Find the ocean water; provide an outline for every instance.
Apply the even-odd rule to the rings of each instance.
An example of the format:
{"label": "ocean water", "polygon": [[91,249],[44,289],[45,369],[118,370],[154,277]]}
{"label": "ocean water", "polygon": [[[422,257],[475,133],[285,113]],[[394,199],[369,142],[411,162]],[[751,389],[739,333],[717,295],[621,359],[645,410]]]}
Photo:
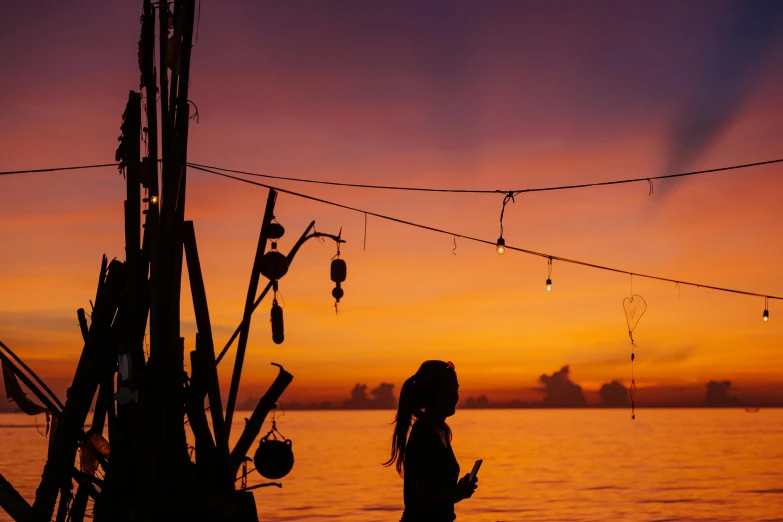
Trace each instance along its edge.
{"label": "ocean water", "polygon": [[[510,521],[701,520],[749,521],[783,520],[783,410],[770,409],[750,414],[741,409],[694,410],[641,410],[632,422],[627,410],[461,410],[449,421],[454,433],[453,445],[464,475],[478,458],[484,459],[478,489],[474,497],[457,505],[458,520],[482,522]],[[293,442],[296,463],[292,472],[282,480],[283,488],[264,488],[254,491],[261,521],[398,521],[402,508],[402,480],[390,469],[380,465],[388,456],[393,411],[288,412],[278,420],[278,429]],[[44,461],[46,442],[28,416],[15,414],[0,414],[0,471],[29,500],[33,499]],[[236,439],[248,413],[238,412],[231,436]],[[251,474],[248,486],[265,481],[256,474]],[[0,510],[0,520],[11,520]]]}

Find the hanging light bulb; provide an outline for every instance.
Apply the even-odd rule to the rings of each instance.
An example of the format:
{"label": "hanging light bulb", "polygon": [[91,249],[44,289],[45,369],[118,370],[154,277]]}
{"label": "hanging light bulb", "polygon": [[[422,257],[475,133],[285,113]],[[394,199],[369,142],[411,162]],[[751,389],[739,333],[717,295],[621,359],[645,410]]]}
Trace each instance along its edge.
{"label": "hanging light bulb", "polygon": [[767,322],[769,319],[769,310],[768,312],[769,306],[769,297],[765,297],[765,305],[763,315],[762,317],[764,322]]}
{"label": "hanging light bulb", "polygon": [[769,320],[769,313],[767,309],[765,309],[763,313],[763,321],[766,322]]}
{"label": "hanging light bulb", "polygon": [[151,195],[150,202],[153,204],[157,204],[159,199],[157,195],[153,195],[152,197]]}
{"label": "hanging light bulb", "polygon": [[552,258],[551,255],[548,259],[548,277],[546,281],[546,289],[549,293],[552,289],[552,282],[551,278],[552,272]]}
{"label": "hanging light bulb", "polygon": [[502,236],[498,239],[496,246],[497,252],[497,253],[501,255],[505,254],[505,242]]}
{"label": "hanging light bulb", "polygon": [[503,221],[505,209],[506,206],[509,201],[513,201],[515,193],[513,191],[505,194],[502,205],[500,216],[500,236],[497,241],[496,246],[496,250],[499,255],[504,255],[506,248],[505,240],[503,238]]}

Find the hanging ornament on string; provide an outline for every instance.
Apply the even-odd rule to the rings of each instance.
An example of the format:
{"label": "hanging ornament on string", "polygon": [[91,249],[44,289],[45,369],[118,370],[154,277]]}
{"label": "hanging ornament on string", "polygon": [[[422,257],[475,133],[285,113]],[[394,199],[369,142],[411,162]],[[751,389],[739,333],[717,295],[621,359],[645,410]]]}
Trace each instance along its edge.
{"label": "hanging ornament on string", "polygon": [[635,419],[635,400],[636,386],[634,376],[635,344],[633,333],[641,318],[644,314],[647,308],[647,304],[643,297],[632,293],[633,296],[624,298],[623,303],[623,307],[625,312],[628,330],[628,334],[632,345],[631,354],[631,385],[629,391],[629,397],[631,402],[632,412],[632,420]]}
{"label": "hanging ornament on string", "polygon": [[287,475],[291,470],[294,464],[294,457],[292,449],[292,441],[284,437],[277,429],[275,416],[276,406],[272,413],[272,428],[265,436],[260,439],[259,445],[254,455],[254,462],[256,470],[265,478],[273,480],[279,479]]}
{"label": "hanging ornament on string", "polygon": [[[287,257],[277,250],[277,241],[271,242],[271,250],[262,256],[260,271],[268,280],[275,281],[280,279],[287,274],[289,266]],[[280,229],[277,231],[282,231],[282,226],[276,223],[270,223],[270,229],[275,225]]]}
{"label": "hanging ornament on string", "polygon": [[274,297],[270,314],[270,319],[272,330],[272,339],[275,344],[282,344],[284,340],[283,308],[279,305],[278,300],[279,295],[278,288],[278,281],[273,282]]}
{"label": "hanging ornament on string", "polygon": [[268,239],[277,241],[279,239],[284,235],[285,231],[284,227],[273,217],[267,228],[267,235]]}
{"label": "hanging ornament on string", "polygon": [[551,255],[548,259],[548,277],[546,281],[546,290],[551,293],[552,287],[552,278],[551,280],[553,266],[552,268],[552,258]]}
{"label": "hanging ornament on string", "polygon": [[338,307],[340,300],[345,294],[340,284],[346,280],[347,272],[347,266],[345,261],[340,258],[340,244],[338,241],[337,246],[337,252],[334,258],[332,258],[330,270],[330,275],[331,279],[336,285],[332,291],[332,295],[335,299],[335,310],[337,314],[339,312]]}
{"label": "hanging ornament on string", "polygon": [[504,216],[505,208],[509,201],[514,202],[515,193],[512,191],[510,191],[504,195],[500,217],[500,236],[497,241],[496,246],[496,250],[499,255],[503,255],[505,253],[506,247],[505,241],[503,237],[504,230],[503,225],[503,220]]}

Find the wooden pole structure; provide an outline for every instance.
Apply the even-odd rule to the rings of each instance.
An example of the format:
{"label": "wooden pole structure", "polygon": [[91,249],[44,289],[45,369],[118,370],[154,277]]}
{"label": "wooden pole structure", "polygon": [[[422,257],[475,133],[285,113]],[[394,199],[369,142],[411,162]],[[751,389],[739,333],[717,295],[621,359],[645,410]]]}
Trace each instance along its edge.
{"label": "wooden pole structure", "polygon": [[235,407],[250,327],[250,321],[257,292],[262,260],[266,248],[268,229],[269,225],[274,217],[274,210],[277,194],[274,189],[270,189],[268,196],[250,280],[243,314],[242,329],[239,336],[239,340],[226,409],[226,431],[229,436]]}
{"label": "wooden pole structure", "polygon": [[226,487],[232,490],[234,481],[229,469],[229,449],[218,378],[213,339],[206,294],[199,258],[193,221],[185,221],[183,241],[198,332],[196,348],[203,371],[210,407],[215,444],[217,453],[216,458],[219,478],[223,480]]}
{"label": "wooden pole structure", "polygon": [[160,67],[159,76],[160,89],[159,90],[161,123],[160,127],[161,133],[161,146],[162,144],[161,156],[163,163],[162,167],[164,171],[170,150],[171,135],[172,133],[169,123],[168,116],[168,99],[169,95],[168,86],[168,76],[166,62],[166,53],[168,44],[169,28],[169,17],[168,2],[159,3],[159,58],[158,62]]}
{"label": "wooden pole structure", "polygon": [[[180,304],[183,255],[183,227],[187,179],[186,173],[189,119],[188,102],[189,76],[195,9],[195,0],[177,0],[175,7],[175,24],[181,27],[181,41],[175,28],[175,45],[179,47],[179,79],[176,99],[171,95],[170,102],[175,112],[172,170],[170,180],[173,195],[167,240],[169,268],[166,273],[170,277],[166,304],[169,308],[167,312],[167,342],[180,341]],[[171,344],[176,350],[168,352],[164,372],[166,391],[166,422],[164,426],[164,461],[169,460],[168,471],[172,476],[169,483],[175,490],[185,488],[186,468],[189,463],[184,423],[185,413],[184,364],[182,343]],[[172,87],[176,86],[172,79]]]}
{"label": "wooden pole structure", "polygon": [[[146,291],[138,304],[141,341],[143,346],[148,312],[150,317],[150,331],[153,327],[151,321],[155,318],[156,302],[154,298],[155,286],[151,282],[156,282],[159,243],[160,201],[158,178],[159,159],[158,148],[158,132],[156,72],[154,68],[155,44],[155,12],[150,0],[144,0],[143,24],[142,29],[141,70],[146,98],[146,113],[147,125],[145,129],[147,137],[147,156],[142,160],[145,173],[144,185],[148,191],[146,215],[144,231],[140,277]],[[160,11],[167,11],[162,7]]]}
{"label": "wooden pole structure", "polygon": [[98,297],[94,307],[88,340],[85,344],[57,428],[52,435],[47,460],[33,505],[36,521],[50,521],[59,489],[71,481],[71,471],[79,441],[82,437],[82,429],[91,403],[97,389],[100,375],[100,346],[104,345],[120,300],[120,293],[125,281],[124,265],[117,261],[112,261],[104,280],[104,274],[100,273]]}
{"label": "wooden pole structure", "polygon": [[124,293],[124,330],[119,339],[119,355],[129,355],[131,362],[131,371],[142,371],[144,364],[144,357],[141,345],[134,342],[139,293],[139,265],[141,232],[140,225],[141,208],[140,193],[140,181],[141,157],[139,137],[141,133],[141,94],[130,90],[128,103],[125,110],[123,127],[126,161],[125,241],[127,278]]}
{"label": "wooden pole structure", "polygon": [[[157,257],[150,269],[151,299],[150,348],[148,389],[144,392],[143,407],[150,423],[145,439],[147,475],[151,479],[147,485],[150,494],[174,493],[186,487],[185,467],[188,462],[187,448],[183,423],[185,412],[184,367],[180,344],[180,287],[182,264],[182,226],[185,202],[188,125],[188,86],[195,0],[176,0],[174,17],[176,29],[169,45],[169,16],[167,3],[160,3],[160,83],[162,154],[162,183],[160,201],[160,231],[157,241]],[[167,69],[172,69],[172,80],[170,86]]]}

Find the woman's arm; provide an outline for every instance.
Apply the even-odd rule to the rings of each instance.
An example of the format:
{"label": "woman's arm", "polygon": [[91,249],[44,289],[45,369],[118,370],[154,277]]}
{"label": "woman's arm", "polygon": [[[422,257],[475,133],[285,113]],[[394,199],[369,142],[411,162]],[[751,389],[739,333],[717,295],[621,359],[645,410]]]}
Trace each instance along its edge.
{"label": "woman's arm", "polygon": [[471,482],[468,474],[463,477],[456,485],[444,485],[442,482],[430,477],[422,477],[415,479],[415,493],[417,501],[420,505],[431,505],[454,504],[472,496],[477,486],[476,482]]}

